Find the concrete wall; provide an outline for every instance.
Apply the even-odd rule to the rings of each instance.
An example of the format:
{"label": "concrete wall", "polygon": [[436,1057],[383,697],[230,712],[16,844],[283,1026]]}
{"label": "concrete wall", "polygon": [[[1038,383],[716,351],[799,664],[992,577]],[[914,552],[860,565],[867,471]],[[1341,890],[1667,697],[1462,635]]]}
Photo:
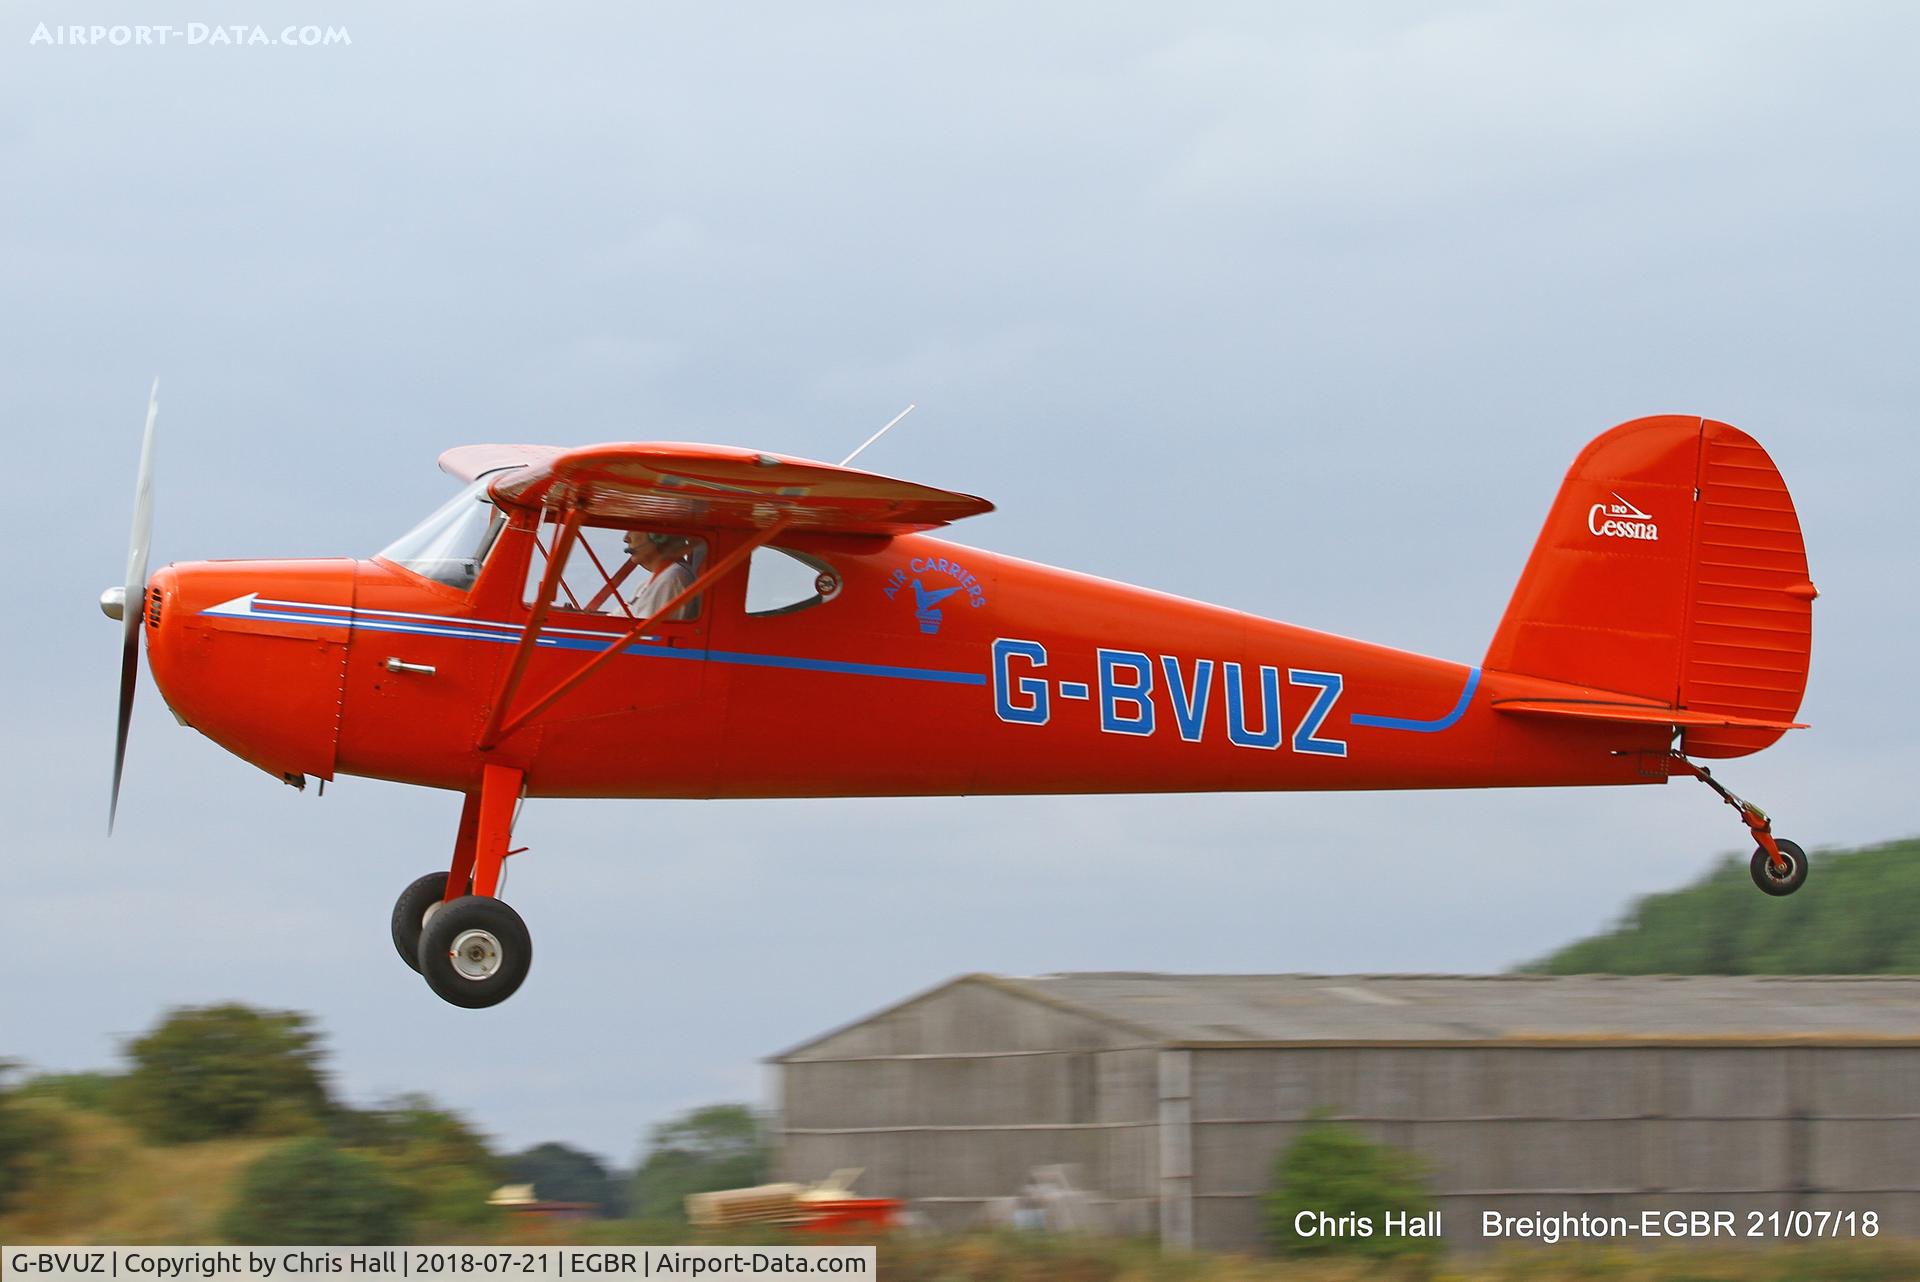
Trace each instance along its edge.
{"label": "concrete wall", "polygon": [[1623,1215],[1637,1220],[1643,1211],[1728,1208],[1743,1213],[1819,1209],[1877,1211],[1886,1225],[1920,1222],[1920,1049],[1823,1047],[1597,1047],[1587,1048],[1369,1048],[1194,1050],[1191,1065],[1193,1243],[1209,1249],[1255,1249],[1264,1235],[1260,1200],[1278,1155],[1321,1108],[1375,1139],[1414,1151],[1427,1161],[1450,1241],[1478,1243],[1481,1211]]}
{"label": "concrete wall", "polygon": [[972,985],[945,990],[798,1051],[781,1066],[782,1137],[779,1178],[811,1182],[840,1167],[863,1166],[860,1193],[904,1198],[942,1228],[974,1223],[987,1201],[1017,1194],[1035,1166],[1069,1164],[1078,1186],[1094,1195],[1115,1232],[1150,1233],[1157,1230],[1156,1049],[1125,1044],[1132,1039],[1108,1026]]}
{"label": "concrete wall", "polygon": [[816,1040],[781,1057],[784,1062],[827,1060],[896,1055],[1113,1049],[1144,1044],[1149,1038],[1071,1010],[1003,991],[988,976],[959,980]]}
{"label": "concrete wall", "polygon": [[1068,1164],[1080,1186],[1101,1198],[1115,1232],[1158,1233],[1167,1243],[1237,1251],[1263,1248],[1262,1200],[1278,1155],[1320,1110],[1425,1158],[1450,1241],[1477,1244],[1482,1211],[1640,1216],[1642,1212],[1724,1208],[1745,1213],[1821,1209],[1879,1213],[1883,1224],[1911,1233],[1920,1213],[1920,1046],[1732,1044],[1411,1047],[1341,1046],[1165,1049],[1143,1032],[998,987],[990,980],[968,978],[790,1052],[781,1062],[781,1178],[812,1182],[841,1167],[866,1167],[860,1191],[903,1198],[943,1228],[973,1224],[987,1201],[1017,1194],[1035,1166]]}

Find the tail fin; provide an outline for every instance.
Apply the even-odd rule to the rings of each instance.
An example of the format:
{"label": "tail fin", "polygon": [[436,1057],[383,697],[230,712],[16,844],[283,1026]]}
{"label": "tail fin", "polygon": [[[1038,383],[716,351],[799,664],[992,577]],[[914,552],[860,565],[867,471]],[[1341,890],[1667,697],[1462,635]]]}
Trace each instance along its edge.
{"label": "tail fin", "polygon": [[1688,726],[1683,730],[1685,752],[1700,757],[1734,757],[1757,751],[1777,739],[1799,708],[1808,670],[1813,597],[1799,524],[1786,486],[1768,455],[1754,440],[1728,424],[1686,416],[1659,416],[1626,422],[1597,437],[1575,458],[1485,658],[1484,666],[1657,701],[1671,709],[1723,714],[1777,726]]}

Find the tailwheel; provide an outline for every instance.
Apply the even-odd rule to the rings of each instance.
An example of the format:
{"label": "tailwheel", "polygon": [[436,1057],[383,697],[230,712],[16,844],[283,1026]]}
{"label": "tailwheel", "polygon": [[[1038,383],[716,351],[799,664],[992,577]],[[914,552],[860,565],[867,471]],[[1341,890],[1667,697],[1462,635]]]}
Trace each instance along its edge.
{"label": "tailwheel", "polygon": [[494,1006],[512,995],[525,979],[531,960],[531,936],[517,912],[503,901],[489,896],[467,895],[443,904],[424,923],[418,946],[417,966],[433,991],[449,1003],[470,1009]]}
{"label": "tailwheel", "polygon": [[448,872],[434,872],[418,878],[403,891],[395,903],[391,919],[391,936],[397,951],[405,963],[416,971],[420,969],[418,957],[420,939],[426,922],[438,911],[444,901]]}
{"label": "tailwheel", "polygon": [[1714,778],[1711,771],[1692,762],[1676,750],[1669,755],[1672,772],[1691,775],[1708,785],[1727,804],[1736,810],[1758,843],[1750,862],[1750,874],[1758,889],[1771,896],[1786,896],[1798,890],[1805,882],[1808,872],[1808,862],[1804,851],[1797,843],[1773,836],[1770,817],[1758,806],[1737,796]]}
{"label": "tailwheel", "polygon": [[1756,886],[1767,895],[1786,896],[1799,889],[1805,882],[1809,867],[1806,855],[1798,844],[1788,839],[1774,838],[1773,843],[1779,856],[1777,862],[1764,845],[1757,847],[1750,861],[1750,874]]}

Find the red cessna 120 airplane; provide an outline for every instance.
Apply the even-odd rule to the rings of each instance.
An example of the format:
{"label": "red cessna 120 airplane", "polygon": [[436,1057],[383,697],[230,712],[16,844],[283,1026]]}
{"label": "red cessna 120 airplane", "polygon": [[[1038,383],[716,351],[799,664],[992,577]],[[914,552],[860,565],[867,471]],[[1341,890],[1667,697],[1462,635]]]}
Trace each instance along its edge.
{"label": "red cessna 120 airplane", "polygon": [[464,488],[373,559],[197,561],[146,573],[155,388],[143,448],[126,585],[103,593],[102,608],[126,630],[112,798],[117,801],[142,634],[156,684],[178,720],[294,787],[343,773],[448,789],[465,798],[449,864],[405,888],[391,915],[396,950],[449,1003],[484,1008],[510,997],[529,971],[530,933],[498,891],[516,805],[524,797],[712,798],[1627,785],[1700,778],[1736,809],[1758,843],[1749,867],[1761,891],[1789,895],[1807,876],[1805,853],[1694,761],[1752,754],[1793,727],[1807,677],[1814,591],[1790,494],[1765,450],[1731,425],[1691,416],[1642,417],[1599,435],[1574,460],[1485,657],[1476,665],[1429,658],[934,539],[926,532],[992,509],[988,501],[849,468],[739,448],[660,442],[462,446],[438,461]]}

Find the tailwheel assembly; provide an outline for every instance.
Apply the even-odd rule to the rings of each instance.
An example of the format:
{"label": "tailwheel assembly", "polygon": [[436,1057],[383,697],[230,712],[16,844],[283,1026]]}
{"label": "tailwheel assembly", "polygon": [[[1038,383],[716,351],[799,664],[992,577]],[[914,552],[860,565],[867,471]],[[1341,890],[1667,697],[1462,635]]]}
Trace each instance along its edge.
{"label": "tailwheel assembly", "polygon": [[1711,771],[1692,762],[1677,751],[1669,755],[1674,772],[1693,776],[1705,783],[1740,814],[1758,844],[1748,864],[1751,877],[1757,887],[1766,894],[1778,897],[1792,894],[1805,883],[1809,867],[1805,852],[1796,842],[1773,836],[1770,817],[1756,805],[1739,797],[1713,778]]}
{"label": "tailwheel assembly", "polygon": [[1765,893],[1776,896],[1790,895],[1804,883],[1808,869],[1805,853],[1797,843],[1783,838],[1774,838],[1775,850],[1771,852],[1763,847],[1756,848],[1750,862],[1750,874],[1756,886]]}

